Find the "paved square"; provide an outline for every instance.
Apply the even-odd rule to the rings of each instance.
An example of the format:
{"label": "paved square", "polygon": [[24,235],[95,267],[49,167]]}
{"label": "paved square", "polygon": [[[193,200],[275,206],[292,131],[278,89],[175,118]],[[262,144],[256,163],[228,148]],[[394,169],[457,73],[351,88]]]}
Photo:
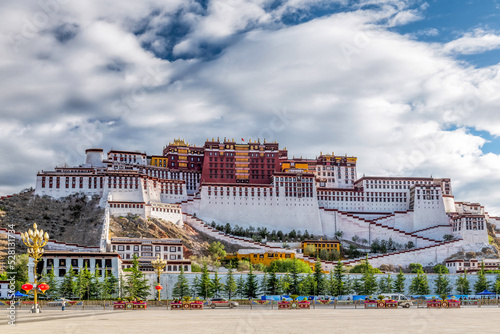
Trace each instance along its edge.
{"label": "paved square", "polygon": [[[0,325],[0,333],[62,333],[66,334],[86,333],[242,333],[340,333],[344,334],[367,333],[385,334],[398,333],[455,333],[500,333],[500,308],[425,309],[414,309],[380,310],[341,310],[327,309],[305,310],[275,310],[223,309],[196,311],[171,311],[155,309],[144,311],[79,311],[75,310],[64,312],[52,310],[40,315],[32,315],[22,312],[18,316],[19,321],[15,327]],[[36,318],[57,318],[52,320],[32,321]]]}

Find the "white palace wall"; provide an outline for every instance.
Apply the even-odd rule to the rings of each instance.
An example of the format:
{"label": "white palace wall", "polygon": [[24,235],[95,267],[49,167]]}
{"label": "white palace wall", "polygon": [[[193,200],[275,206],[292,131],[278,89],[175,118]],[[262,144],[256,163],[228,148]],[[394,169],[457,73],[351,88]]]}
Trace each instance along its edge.
{"label": "white palace wall", "polygon": [[395,254],[375,256],[369,258],[370,264],[375,267],[378,267],[384,264],[391,264],[395,266],[401,265],[402,266],[407,266],[411,263],[417,262],[425,266],[441,263],[447,258],[463,250],[464,247],[467,243],[463,240],[457,240],[435,246],[430,246],[426,248],[415,250],[405,251]]}
{"label": "white palace wall", "polygon": [[274,229],[288,232],[294,229],[303,231],[306,230],[310,233],[322,235],[322,231],[319,214],[318,206],[315,197],[304,197],[300,198],[292,197],[285,197],[283,191],[279,197],[274,188],[266,187],[273,192],[273,196],[240,196],[238,191],[234,197],[231,190],[229,197],[226,192],[208,195],[208,187],[202,186],[199,208],[195,213],[202,219],[208,222],[215,221],[219,223],[230,223],[232,226],[237,225],[244,227],[266,227],[270,230]]}
{"label": "white palace wall", "polygon": [[[34,194],[38,196],[49,196],[57,199],[58,198],[66,197],[72,195],[76,193],[83,193],[86,195],[92,196],[95,195],[102,196],[103,192],[103,188],[93,188],[89,186],[90,180],[88,175],[82,175],[83,178],[82,183],[82,187],[79,186],[79,183],[72,187],[72,176],[58,176],[60,186],[56,188],[56,176],[51,177],[53,181],[50,183],[49,175],[45,177],[45,187],[42,187],[42,180],[43,176],[37,176],[35,191]],[[70,185],[67,189],[65,185],[67,181]]]}
{"label": "white palace wall", "polygon": [[450,224],[450,219],[446,213],[444,208],[444,204],[442,200],[424,200],[415,200],[414,213],[414,229],[415,231],[439,225],[446,225]]}
{"label": "white palace wall", "polygon": [[390,237],[393,241],[403,245],[411,241],[415,244],[416,247],[421,247],[435,244],[435,242],[431,240],[426,240],[402,231],[400,232],[396,231],[392,228],[377,225],[375,223],[336,211],[330,210],[320,210],[323,230],[323,233],[328,236],[334,236],[336,231],[343,231],[342,239],[351,240],[355,235],[361,239],[365,239],[370,243],[377,239],[382,240],[388,240]]}
{"label": "white palace wall", "polygon": [[181,210],[181,206],[173,204],[157,203],[152,203],[146,206],[146,216],[166,220],[164,221],[169,221],[179,226],[183,226],[183,216]]}
{"label": "white palace wall", "polygon": [[413,234],[438,240],[442,240],[444,235],[449,234],[449,235],[453,235],[453,230],[452,225],[441,225],[439,226],[433,227],[420,231],[414,232]]}

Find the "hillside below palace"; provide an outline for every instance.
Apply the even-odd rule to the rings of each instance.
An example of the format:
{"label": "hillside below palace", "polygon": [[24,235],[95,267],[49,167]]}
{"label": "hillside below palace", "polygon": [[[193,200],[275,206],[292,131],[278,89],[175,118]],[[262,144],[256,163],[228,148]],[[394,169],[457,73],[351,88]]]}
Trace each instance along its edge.
{"label": "hillside below palace", "polygon": [[498,223],[500,219],[489,216],[480,203],[455,202],[450,179],[425,177],[383,177],[369,176],[357,177],[357,157],[320,154],[316,159],[290,158],[286,149],[280,148],[278,143],[256,141],[238,142],[231,140],[207,140],[203,146],[191,145],[178,138],[164,148],[161,155],[148,155],[143,152],[111,150],[105,155],[102,148],[86,149],[86,163],[76,167],[57,167],[51,171],[42,171],[37,174],[35,195],[59,198],[75,193],[101,196],[100,204],[109,215],[122,216],[129,214],[162,219],[183,225],[187,214],[207,222],[227,223],[244,227],[264,227],[287,232],[295,229],[332,238],[341,231],[343,239],[361,238],[371,242],[377,239],[391,240],[406,245],[410,240],[417,248],[439,246],[452,235],[455,240],[454,246],[488,244],[487,223]]}

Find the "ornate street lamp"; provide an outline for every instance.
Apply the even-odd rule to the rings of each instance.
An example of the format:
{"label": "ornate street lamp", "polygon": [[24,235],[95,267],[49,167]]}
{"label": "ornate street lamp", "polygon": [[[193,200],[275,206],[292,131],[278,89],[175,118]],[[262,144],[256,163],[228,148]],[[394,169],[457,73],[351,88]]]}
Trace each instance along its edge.
{"label": "ornate street lamp", "polygon": [[[29,229],[28,232],[21,233],[21,237],[23,242],[28,249],[28,255],[33,258],[34,266],[33,270],[34,276],[34,283],[32,287],[34,292],[34,307],[32,311],[34,313],[38,313],[39,311],[37,300],[37,291],[40,287],[38,286],[37,277],[37,264],[44,252],[43,248],[47,243],[49,239],[49,236],[47,232],[44,233],[43,230],[38,230],[36,222],[33,225],[33,230]],[[48,285],[43,285],[43,287],[48,289]],[[42,291],[43,293],[46,289]]]}
{"label": "ornate street lamp", "polygon": [[156,288],[158,292],[158,301],[160,301],[160,293],[161,289],[160,280],[160,276],[162,272],[166,266],[167,262],[166,260],[160,259],[160,254],[159,256],[158,254],[156,259],[151,261],[153,267],[157,275],[157,281],[158,285],[154,288]]}

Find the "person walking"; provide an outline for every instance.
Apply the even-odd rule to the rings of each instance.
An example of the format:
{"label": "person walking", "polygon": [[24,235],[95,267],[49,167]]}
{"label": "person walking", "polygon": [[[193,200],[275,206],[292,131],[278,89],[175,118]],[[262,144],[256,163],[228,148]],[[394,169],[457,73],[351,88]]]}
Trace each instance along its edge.
{"label": "person walking", "polygon": [[66,300],[62,299],[61,301],[62,311],[66,310],[65,309]]}

